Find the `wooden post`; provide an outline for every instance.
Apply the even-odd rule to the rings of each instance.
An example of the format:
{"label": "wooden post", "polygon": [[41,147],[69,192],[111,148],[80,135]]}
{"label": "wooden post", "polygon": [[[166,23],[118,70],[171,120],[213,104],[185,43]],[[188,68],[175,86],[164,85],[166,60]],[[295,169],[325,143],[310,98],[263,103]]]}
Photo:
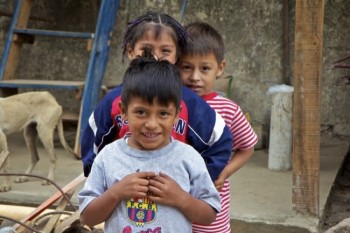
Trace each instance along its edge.
{"label": "wooden post", "polygon": [[323,35],[324,0],[296,0],[295,15],[295,38],[294,61],[294,93],[293,116],[293,177],[292,200],[293,208],[296,212],[319,217],[319,182],[320,158],[319,154],[320,146],[320,99],[321,79],[322,57]]}

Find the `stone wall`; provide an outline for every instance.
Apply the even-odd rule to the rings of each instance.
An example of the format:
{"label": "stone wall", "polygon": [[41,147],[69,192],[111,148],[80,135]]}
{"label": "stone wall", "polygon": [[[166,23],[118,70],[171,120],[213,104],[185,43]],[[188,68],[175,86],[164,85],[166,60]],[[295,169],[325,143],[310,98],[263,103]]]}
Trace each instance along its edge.
{"label": "stone wall", "polygon": [[[283,46],[283,1],[271,0],[202,0],[188,2],[182,18],[184,24],[197,20],[206,21],[216,28],[223,36],[226,46],[226,56],[227,64],[226,75],[231,75],[233,79],[231,89],[232,97],[242,108],[245,113],[249,113],[253,124],[260,136],[262,145],[267,145],[272,98],[267,93],[268,87],[280,84],[293,85],[293,59],[294,1],[289,1],[289,11],[288,16],[289,45]],[[342,76],[350,75],[350,69],[327,69],[330,63],[350,54],[349,40],[350,32],[348,25],[350,21],[350,2],[346,0],[325,0],[324,37],[322,87],[322,105],[321,114],[322,132],[335,135],[350,136],[350,96],[349,85],[336,85]],[[78,40],[63,41],[46,38],[38,38],[33,45],[25,45],[16,76],[23,78],[39,78],[84,80],[89,55],[86,49],[86,42]],[[97,13],[96,0],[61,0],[57,1],[35,0],[32,15],[43,16],[45,21],[31,20],[31,25],[39,28],[81,31],[93,31],[95,26],[94,19]],[[108,86],[113,86],[119,84],[127,62],[122,63],[120,46],[125,28],[127,22],[148,10],[164,11],[180,21],[182,0],[147,0],[143,1],[129,0],[121,0],[111,44],[111,52],[105,75],[104,83]],[[0,16],[0,53],[2,51],[10,18]],[[68,109],[78,109],[78,105],[72,103],[69,98],[73,98],[74,94],[63,94],[59,91],[57,96]],[[14,8],[15,1],[0,0],[0,10],[11,12]],[[283,53],[289,50],[289,61],[286,65],[288,72],[284,67]]]}

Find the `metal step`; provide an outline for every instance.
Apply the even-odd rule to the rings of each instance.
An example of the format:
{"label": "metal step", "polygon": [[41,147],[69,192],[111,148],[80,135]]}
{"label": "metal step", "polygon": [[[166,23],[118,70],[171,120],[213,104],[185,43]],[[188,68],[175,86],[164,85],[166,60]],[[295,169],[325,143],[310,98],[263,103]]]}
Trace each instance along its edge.
{"label": "metal step", "polygon": [[75,81],[53,80],[40,80],[12,79],[10,80],[1,80],[0,83],[0,88],[27,88],[48,89],[57,89],[76,90],[82,90],[84,87],[85,82],[83,81]]}
{"label": "metal step", "polygon": [[77,32],[59,31],[47,30],[31,29],[27,29],[29,28],[23,29],[15,28],[13,32],[18,34],[21,35],[36,35],[45,36],[58,37],[75,38],[90,39],[94,38],[94,33]]}

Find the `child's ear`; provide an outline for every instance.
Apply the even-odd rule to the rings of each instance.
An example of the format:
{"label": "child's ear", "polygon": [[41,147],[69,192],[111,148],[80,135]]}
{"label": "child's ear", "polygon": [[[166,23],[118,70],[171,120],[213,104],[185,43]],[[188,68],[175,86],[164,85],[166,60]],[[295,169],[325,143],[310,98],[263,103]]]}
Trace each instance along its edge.
{"label": "child's ear", "polygon": [[119,105],[120,112],[121,110],[121,115],[123,120],[127,120],[127,109],[126,108],[121,101],[117,104]]}
{"label": "child's ear", "polygon": [[224,72],[226,64],[226,60],[224,59],[219,63],[217,77],[220,77]]}
{"label": "child's ear", "polygon": [[181,104],[178,111],[177,111],[175,120],[174,124],[177,124],[179,116],[180,113],[182,109],[182,105]]}
{"label": "child's ear", "polygon": [[127,54],[129,59],[132,60],[134,57],[133,49],[129,46],[131,45],[129,43],[127,46]]}

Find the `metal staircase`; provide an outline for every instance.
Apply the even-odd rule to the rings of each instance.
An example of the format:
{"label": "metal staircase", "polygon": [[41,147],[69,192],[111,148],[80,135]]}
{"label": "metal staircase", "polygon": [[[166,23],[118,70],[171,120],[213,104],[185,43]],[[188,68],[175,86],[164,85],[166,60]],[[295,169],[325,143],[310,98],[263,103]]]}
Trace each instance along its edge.
{"label": "metal staircase", "polygon": [[[55,89],[72,90],[77,92],[77,96],[81,97],[80,110],[78,118],[78,126],[74,149],[79,154],[80,135],[83,129],[88,123],[88,119],[98,101],[104,73],[107,64],[109,52],[109,42],[116,18],[117,11],[119,6],[119,0],[101,0],[98,15],[95,32],[88,33],[84,32],[56,31],[27,28],[33,3],[34,0],[17,0],[14,12],[13,12],[8,33],[0,63],[0,91],[2,96],[6,96],[17,93],[19,88],[40,89]],[[84,81],[64,80],[39,80],[17,79],[14,76],[16,69],[20,69],[17,66],[23,44],[28,43],[32,44],[37,36],[68,38],[75,38],[86,39],[92,41],[92,45],[88,67]]]}

